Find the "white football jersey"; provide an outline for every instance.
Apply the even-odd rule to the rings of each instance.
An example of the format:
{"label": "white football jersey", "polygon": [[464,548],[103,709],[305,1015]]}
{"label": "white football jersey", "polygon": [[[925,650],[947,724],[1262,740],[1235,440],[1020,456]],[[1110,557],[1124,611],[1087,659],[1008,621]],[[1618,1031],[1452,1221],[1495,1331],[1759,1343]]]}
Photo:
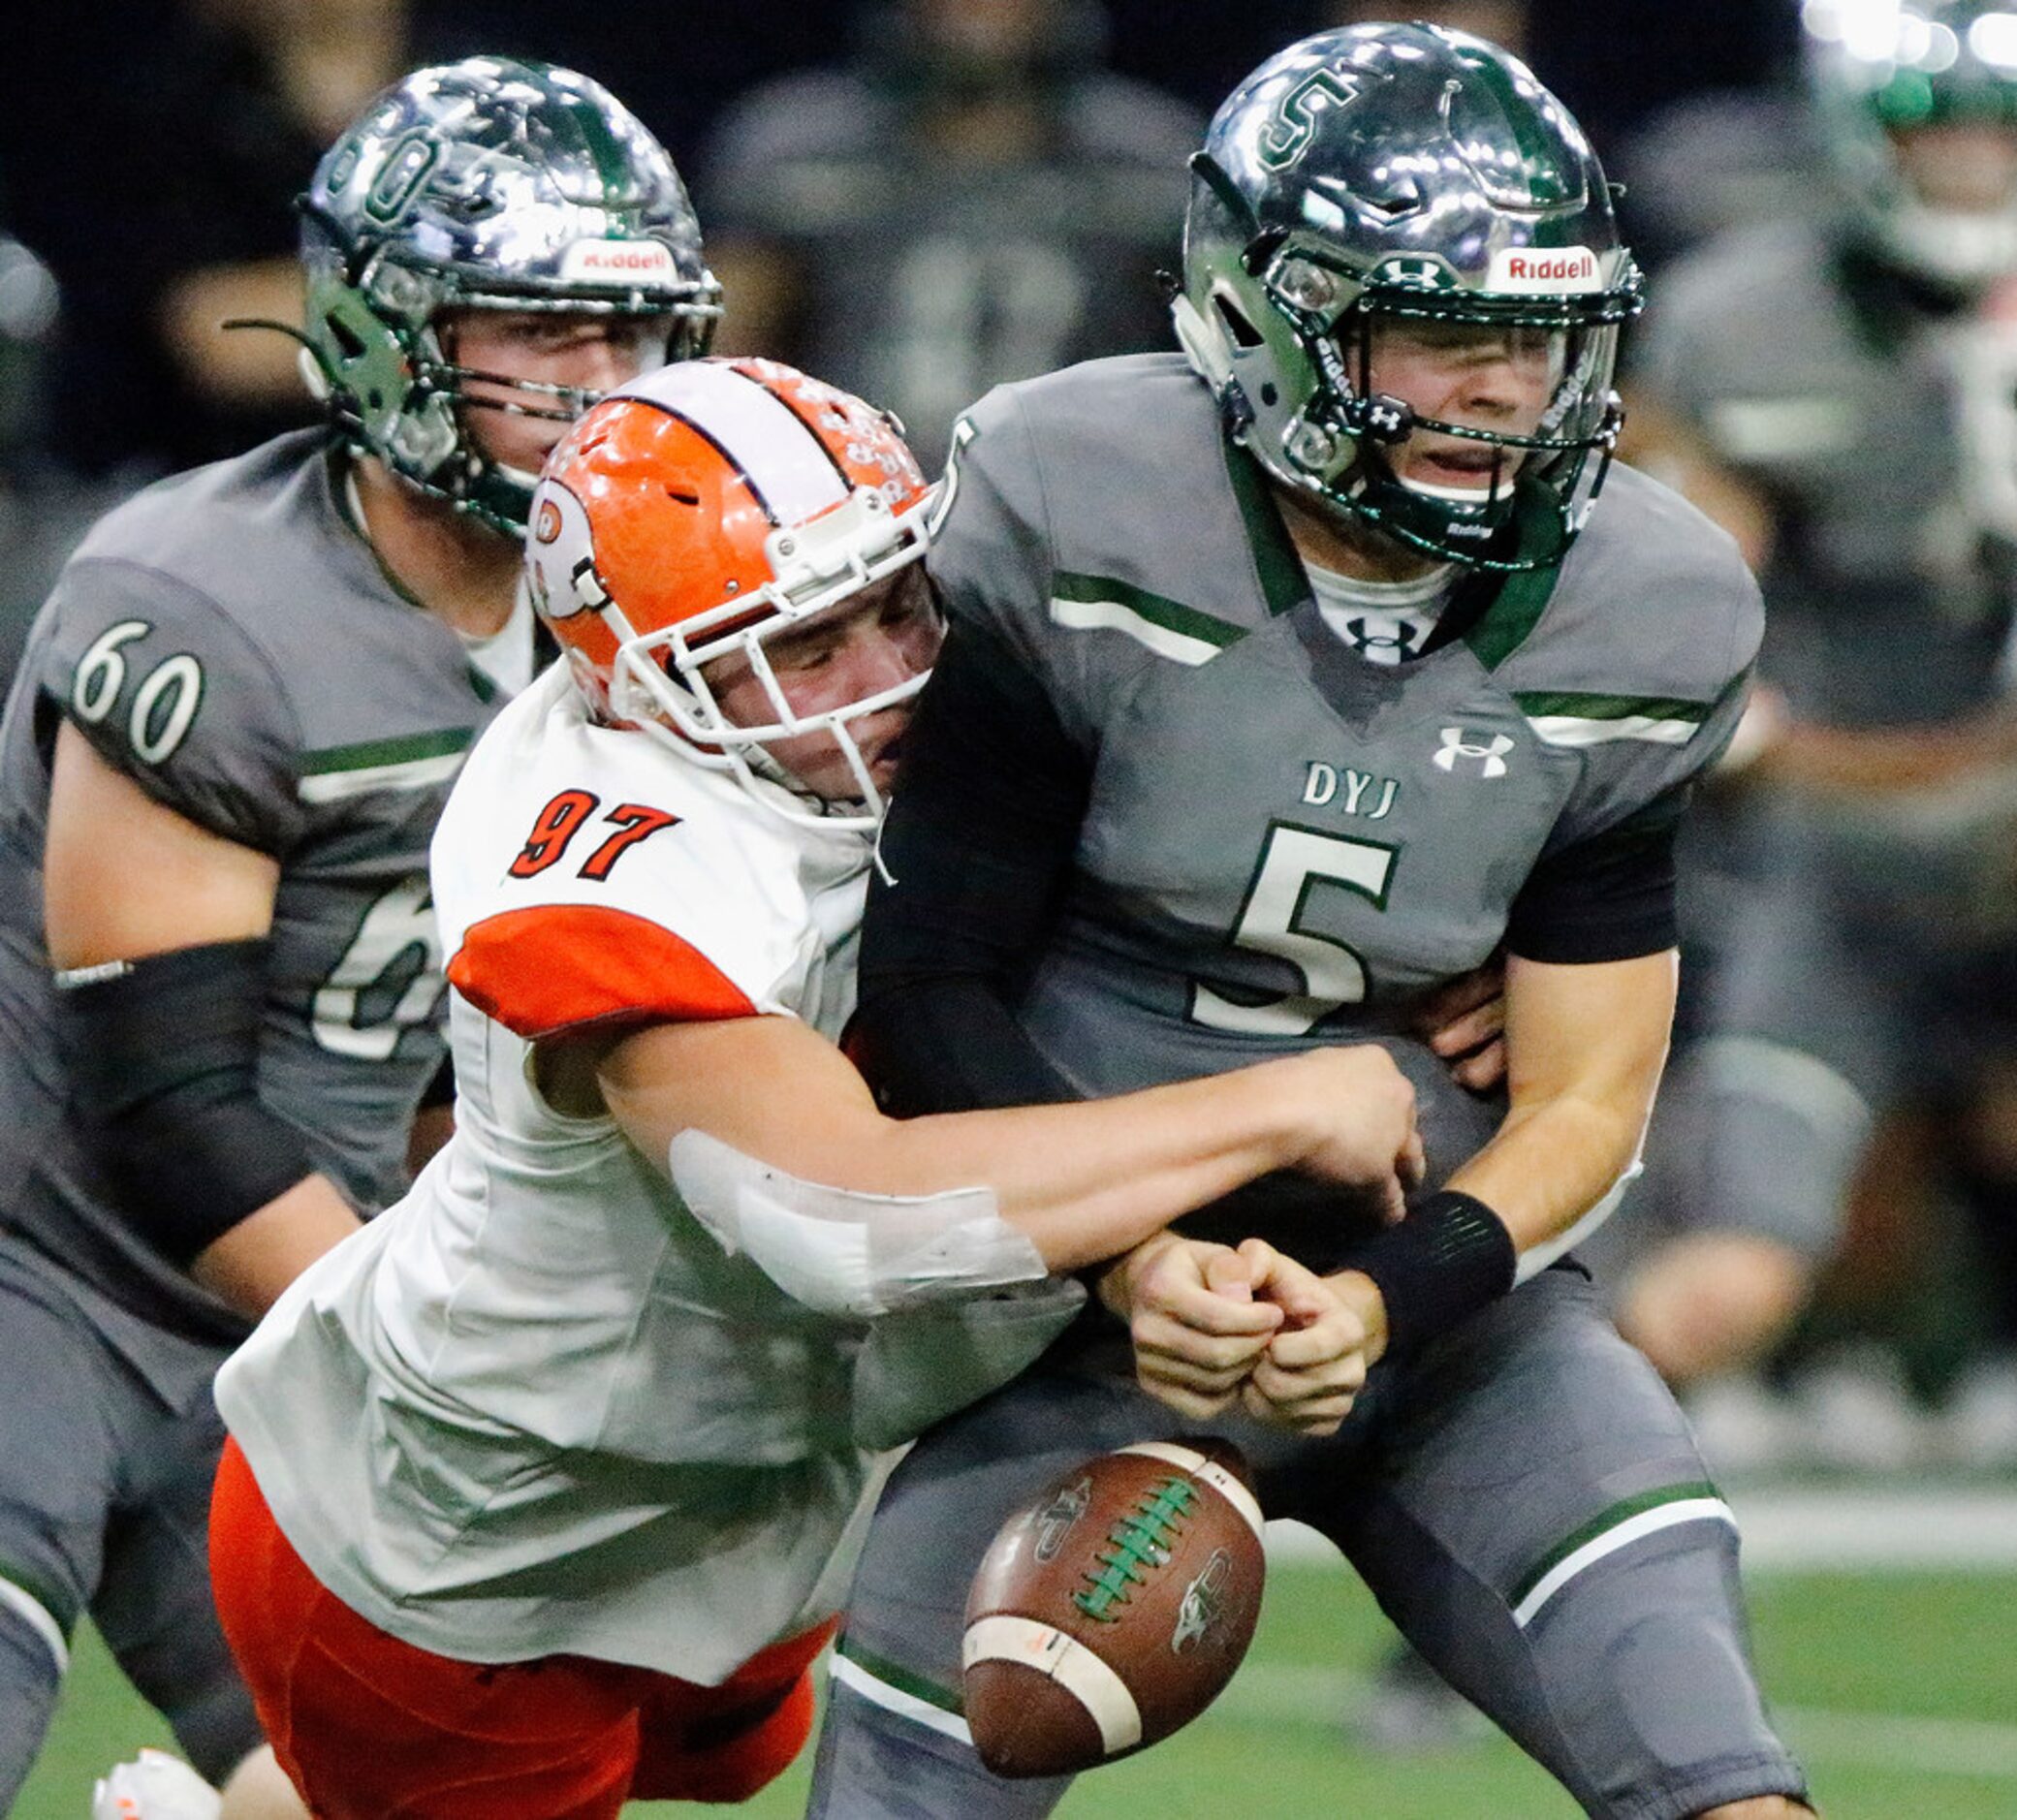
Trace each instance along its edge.
{"label": "white football jersey", "polygon": [[853,1399],[863,1329],[814,1315],[741,1257],[726,1257],[611,1119],[562,1116],[542,1100],[528,1074],[533,1039],[579,1026],[762,1014],[796,1017],[835,1037],[850,1008],[868,840],[771,815],[732,781],[639,734],[592,725],[559,664],[502,713],[469,758],[432,843],[432,881],[452,983],[458,1129],[404,1200],[297,1280],[217,1379],[217,1399],[286,1535],[326,1586],[383,1629],[453,1658],[503,1661],[574,1651],[716,1683],[760,1648],[838,1610],[879,1459],[858,1445]]}

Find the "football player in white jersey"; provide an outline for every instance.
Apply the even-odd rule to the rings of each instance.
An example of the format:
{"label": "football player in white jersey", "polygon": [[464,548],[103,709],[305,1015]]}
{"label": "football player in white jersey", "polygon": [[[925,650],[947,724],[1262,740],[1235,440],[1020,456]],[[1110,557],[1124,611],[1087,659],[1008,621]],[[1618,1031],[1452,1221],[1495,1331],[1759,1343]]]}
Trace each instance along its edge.
{"label": "football player in white jersey", "polygon": [[102,518],[68,563],[30,633],[0,735],[0,1355],[10,1363],[0,1411],[0,1812],[11,1808],[42,1742],[80,1620],[88,1614],[125,1675],[168,1722],[190,1767],[121,1766],[99,1788],[99,1820],[180,1820],[216,1806],[216,1780],[240,1820],[275,1782],[211,1609],[202,1540],[222,1434],[208,1393],[215,1368],[296,1270],[404,1192],[413,1111],[443,1061],[442,976],[427,895],[426,844],[460,758],[500,703],[534,674],[536,624],[518,587],[525,513],[543,455],[600,392],[707,346],[720,304],[682,182],[664,150],[615,97],[580,73],[507,57],[474,56],[415,71],[378,95],[330,148],[301,196],[304,367],[327,422],[147,488]]}
{"label": "football player in white jersey", "polygon": [[[505,709],[469,758],[433,841],[432,877],[452,984],[458,1129],[402,1204],[305,1271],[218,1380],[232,1436],[213,1505],[211,1554],[223,1621],[282,1763],[320,1815],[615,1814],[627,1798],[743,1799],[791,1761],[810,1725],[808,1666],[833,1627],[885,1451],[1023,1369],[1074,1316],[1085,1291],[1065,1273],[1147,1239],[1170,1218],[1270,1170],[1305,1169],[1394,1208],[1421,1167],[1409,1086],[1378,1049],[1329,1050],[1106,1102],[900,1121],[886,1119],[835,1042],[852,1006],[856,932],[884,789],[941,627],[921,565],[936,497],[889,420],[850,396],[769,361],[691,361],[651,374],[591,410],[555,452],[533,500],[526,555],[533,598],[568,655]],[[1295,1318],[1299,1269],[1258,1244],[1228,1254],[1252,1299],[1226,1304],[1263,1329]]]}

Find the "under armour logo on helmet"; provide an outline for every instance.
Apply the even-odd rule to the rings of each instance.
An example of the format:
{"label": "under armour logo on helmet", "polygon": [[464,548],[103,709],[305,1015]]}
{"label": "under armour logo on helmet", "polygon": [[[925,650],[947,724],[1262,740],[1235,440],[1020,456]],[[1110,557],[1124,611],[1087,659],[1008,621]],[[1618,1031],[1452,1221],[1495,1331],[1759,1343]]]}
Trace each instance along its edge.
{"label": "under armour logo on helmet", "polygon": [[1415,417],[1412,407],[1403,400],[1391,394],[1375,392],[1369,395],[1348,397],[1344,407],[1345,422],[1354,435],[1367,440],[1388,444],[1402,442],[1413,431]]}
{"label": "under armour logo on helmet", "polygon": [[1440,769],[1454,774],[1459,758],[1479,762],[1481,776],[1489,778],[1506,775],[1507,769],[1504,755],[1514,750],[1515,741],[1508,736],[1501,734],[1492,736],[1488,743],[1477,743],[1466,740],[1464,728],[1445,727],[1440,730],[1442,745],[1434,755],[1434,762]]}

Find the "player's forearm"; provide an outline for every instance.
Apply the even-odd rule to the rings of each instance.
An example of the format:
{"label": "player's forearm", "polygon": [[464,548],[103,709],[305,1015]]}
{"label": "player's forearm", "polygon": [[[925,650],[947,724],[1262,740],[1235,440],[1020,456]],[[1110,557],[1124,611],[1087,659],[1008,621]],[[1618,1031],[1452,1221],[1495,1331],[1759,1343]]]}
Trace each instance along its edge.
{"label": "player's forearm", "polygon": [[1351,1253],[1351,1267],[1326,1279],[1333,1293],[1353,1308],[1365,1334],[1365,1363],[1376,1363],[1392,1346],[1418,1347],[1507,1292],[1522,1276],[1553,1261],[1579,1221],[1597,1207],[1635,1158],[1644,1121],[1629,1111],[1629,1095],[1608,1094],[1595,1099],[1566,1092],[1516,1108],[1491,1141],[1400,1224],[1385,1231]]}
{"label": "player's forearm", "polygon": [[1511,1233],[1516,1251],[1523,1254],[1562,1235],[1602,1200],[1636,1160],[1651,1101],[1651,1087],[1643,1093],[1594,1099],[1569,1094],[1510,1114],[1491,1142],[1451,1175],[1445,1186],[1474,1196],[1493,1209]]}
{"label": "player's forearm", "polygon": [[[592,1059],[602,1102],[643,1154],[670,1168],[674,1141],[693,1131],[799,1182],[865,1196],[930,1197],[977,1187],[989,1190],[1000,1214],[1030,1239],[1050,1270],[1072,1270],[1124,1250],[1182,1213],[1273,1170],[1295,1166],[1384,1198],[1398,1210],[1402,1172],[1412,1181],[1421,1164],[1411,1089],[1384,1051],[1372,1045],[1314,1050],[1222,1076],[1166,1085],[1111,1100],[933,1115],[907,1121],[886,1118],[847,1058],[807,1025],[783,1017],[745,1017],[705,1022],[655,1025],[628,1034]],[[553,1053],[540,1075],[547,1082],[566,1054]]]}
{"label": "player's forearm", "polygon": [[1256,1069],[1212,1080],[1179,1083],[1103,1102],[944,1115],[885,1125],[878,1168],[892,1180],[929,1181],[943,1187],[983,1182],[994,1191],[1002,1216],[1029,1238],[1053,1271],[1068,1271],[1113,1257],[1160,1230],[1173,1219],[1262,1175],[1294,1163],[1308,1146],[1308,1124],[1272,1070]]}
{"label": "player's forearm", "polygon": [[1603,1199],[1637,1157],[1665,1059],[1678,974],[1677,956],[1670,949],[1622,960],[1579,965],[1540,963],[1516,955],[1508,960],[1506,985],[1510,1111],[1492,1139],[1443,1184],[1486,1204],[1505,1226],[1522,1255],[1561,1236]]}
{"label": "player's forearm", "polygon": [[1068,1271],[1124,1250],[1177,1215],[1272,1170],[1305,1163],[1336,1178],[1394,1192],[1396,1164],[1412,1153],[1412,1095],[1391,1060],[1377,1048],[1310,1051],[1221,1077],[1167,1085],[1112,1100],[937,1115],[903,1122],[883,1116],[847,1058],[795,1019],[744,1018],[701,1024],[661,1025],[631,1034],[596,1060],[595,1077],[608,1109],[644,1155],[661,1161],[678,1136],[692,1129],[800,1181],[869,1196],[930,1196],[979,1186],[992,1190],[1001,1214],[1030,1238],[1052,1269]]}
{"label": "player's forearm", "polygon": [[305,1177],[224,1233],[196,1256],[190,1267],[192,1277],[251,1320],[259,1318],[296,1276],[362,1225],[360,1219],[328,1178],[318,1174]]}

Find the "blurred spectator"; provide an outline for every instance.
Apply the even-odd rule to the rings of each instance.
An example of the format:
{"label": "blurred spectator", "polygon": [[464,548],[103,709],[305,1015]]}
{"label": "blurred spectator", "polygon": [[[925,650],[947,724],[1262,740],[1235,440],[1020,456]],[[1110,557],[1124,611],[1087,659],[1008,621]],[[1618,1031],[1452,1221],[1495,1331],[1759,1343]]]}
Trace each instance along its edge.
{"label": "blurred spectator", "polygon": [[702,210],[710,227],[710,260],[734,302],[723,344],[789,359],[896,409],[928,466],[941,458],[954,417],[993,385],[1087,358],[1167,344],[1167,310],[1153,272],[1176,262],[1185,166],[1203,126],[1183,106],[1101,68],[1101,16],[1087,0],[902,0],[864,14],[851,62],[779,79],[753,92],[724,121],[703,171]]}
{"label": "blurred spectator", "polygon": [[1792,85],[1745,91],[1720,91],[1692,95],[1655,113],[1623,139],[1611,168],[1624,188],[1622,205],[1641,266],[1656,273],[1674,258],[1708,238],[1744,225],[1824,214],[1830,193],[1818,137],[1804,96]]}
{"label": "blurred spectator", "polygon": [[0,698],[12,679],[29,624],[66,556],[96,516],[114,502],[114,488],[80,484],[48,461],[44,445],[47,428],[47,365],[59,310],[57,287],[46,265],[17,241],[0,232]]}
{"label": "blurred spectator", "polygon": [[[1900,1110],[1950,1104],[1952,1151],[1891,1161],[1884,1179],[1923,1182],[1940,1167],[2008,1222],[2017,1174],[2017,1018],[2011,956],[2017,953],[2017,728],[2007,652],[2017,593],[2017,47],[1996,36],[2009,18],[1990,0],[1920,0],[1879,8],[1809,0],[1810,108],[1835,181],[1831,210],[1729,230],[1667,271],[1640,337],[1633,454],[1724,519],[1761,572],[1770,618],[1759,697],[1733,749],[1717,870],[1721,897],[1696,896],[1695,945],[1720,955],[1705,1008],[1706,1037],[1672,1073],[1655,1124],[1648,1189],[1609,1238],[1625,1244],[1667,1227],[1623,1291],[1621,1322],[1671,1377],[1686,1378],[1759,1352],[1792,1320],[1837,1239],[1867,1140]],[[1907,1264],[1919,1236],[1894,1192],[1881,1201],[1895,1264]]]}
{"label": "blurred spectator", "polygon": [[[1526,60],[1529,55],[1529,9],[1526,0],[1445,0],[1441,3],[1402,8],[1410,19],[1462,31],[1493,43]],[[1377,0],[1334,0],[1314,7],[1315,28],[1377,21],[1395,16],[1395,10]]]}
{"label": "blurred spectator", "polygon": [[37,69],[1,121],[11,221],[51,265],[67,303],[54,386],[64,404],[52,423],[52,453],[78,469],[98,475],[137,463],[157,472],[241,451],[275,431],[312,419],[291,343],[277,335],[220,329],[235,315],[298,321],[300,307],[292,204],[332,131],[403,66],[403,0],[143,0],[116,10],[85,7],[23,23],[23,64]]}

